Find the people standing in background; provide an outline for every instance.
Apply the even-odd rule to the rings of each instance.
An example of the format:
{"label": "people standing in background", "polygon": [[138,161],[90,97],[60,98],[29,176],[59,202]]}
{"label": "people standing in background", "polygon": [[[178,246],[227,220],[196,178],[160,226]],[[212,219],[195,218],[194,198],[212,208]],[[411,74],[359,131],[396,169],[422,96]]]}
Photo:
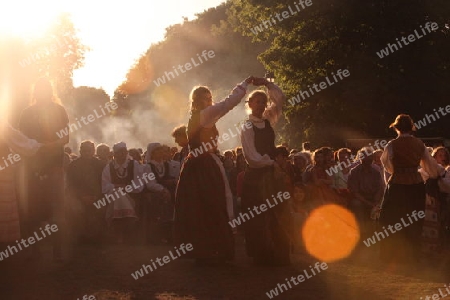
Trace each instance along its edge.
{"label": "people standing in background", "polygon": [[313,163],[313,157],[312,159],[313,152],[311,147],[310,142],[303,142],[302,145],[302,153],[305,153],[308,157],[308,165],[312,165]]}
{"label": "people standing in background", "polygon": [[140,164],[144,163],[141,155],[137,148],[132,148],[128,150],[128,153],[131,158]]}
{"label": "people standing in background", "polygon": [[[32,96],[33,104],[22,111],[19,124],[19,130],[29,138],[45,144],[35,157],[25,160],[26,184],[26,202],[25,215],[26,229],[29,235],[40,227],[43,222],[51,222],[62,228],[64,205],[64,147],[69,141],[69,134],[64,135],[60,138],[57,134],[68,127],[69,120],[65,108],[58,101],[50,81],[46,78],[41,78],[36,82]],[[57,260],[62,259],[62,248],[61,241],[62,230],[53,236],[53,257]],[[32,257],[37,259],[40,255],[40,249],[37,244],[32,250]]]}
{"label": "people standing in background", "polygon": [[432,187],[427,188],[426,195],[425,216],[424,220],[423,233],[424,252],[431,254],[436,254],[441,253],[444,248],[448,233],[446,228],[448,223],[448,204],[447,202],[450,190],[448,188],[450,180],[450,174],[448,174],[450,157],[448,150],[441,146],[436,148],[432,151],[431,155],[438,164],[438,170],[439,178],[437,184],[430,185],[429,178],[428,174],[424,170],[420,170],[427,185]]}
{"label": "people standing in background", "polygon": [[[107,164],[103,170],[102,175],[102,192],[107,198],[107,194],[115,199],[107,206],[106,217],[109,225],[112,225],[116,239],[116,242],[120,244],[124,243],[125,236],[129,236],[131,229],[131,224],[137,220],[135,208],[135,203],[134,199],[130,197],[129,193],[120,195],[118,192],[120,187],[123,191],[126,186],[132,186],[132,181],[138,182],[138,176],[142,175],[140,166],[138,162],[129,159],[127,145],[123,142],[118,142],[113,147],[113,160]],[[143,186],[139,185],[138,188],[133,187],[133,192],[137,193],[143,190]],[[114,198],[114,191],[120,196]]]}
{"label": "people standing in background", "polygon": [[175,161],[174,157],[177,152],[178,154],[178,148],[174,146],[170,148],[171,159],[174,159]]}
{"label": "people standing in background", "polygon": [[303,185],[303,176],[306,169],[308,165],[308,155],[303,152],[296,152],[292,157],[292,163],[294,174],[294,185]]}
{"label": "people standing in background", "polygon": [[104,165],[98,158],[94,157],[95,149],[95,144],[91,141],[83,141],[80,145],[80,157],[69,164],[67,172],[67,198],[73,208],[74,222],[78,229],[77,236],[81,242],[94,243],[98,243],[102,241],[105,230],[105,208],[98,209],[92,204],[96,201],[102,198],[102,174]]}
{"label": "people standing in background", "polygon": [[169,171],[169,176],[170,176],[175,179],[175,185],[177,181],[178,180],[181,168],[181,166],[180,162],[172,159],[173,156],[171,152],[170,147],[166,145],[162,145],[163,149],[162,148],[163,156],[163,161],[167,163]]}
{"label": "people standing in background", "polygon": [[181,167],[183,163],[187,157],[189,153],[188,143],[187,130],[186,132],[187,129],[185,125],[182,125],[177,127],[172,131],[172,136],[175,140],[175,144],[176,142],[181,148],[180,152],[179,153],[179,157],[173,159],[179,162]]}
{"label": "people standing in background", "polygon": [[361,233],[365,234],[373,229],[371,225],[370,215],[373,208],[379,205],[383,196],[384,189],[383,180],[379,171],[372,167],[373,159],[373,155],[366,155],[363,153],[368,153],[369,149],[367,148],[362,148],[357,155],[361,163],[357,166],[350,170],[348,178],[348,187],[351,193],[351,198],[349,206],[349,209],[354,213],[358,220],[361,228]]}
{"label": "people standing in background", "polygon": [[96,150],[96,156],[103,164],[105,166],[110,162],[112,158],[112,154],[110,148],[107,144],[101,143],[102,144],[98,144]]}
{"label": "people standing in background", "polygon": [[[170,153],[168,147],[160,144],[161,143],[149,143],[147,147],[146,158],[147,163],[144,168],[146,173],[153,173],[155,177],[155,181],[158,186],[155,186],[152,191],[149,210],[149,239],[151,243],[168,242],[172,241],[173,216],[176,186],[178,178],[178,174],[173,174],[174,170],[171,169],[171,165],[167,159],[170,159]],[[179,167],[174,171],[179,172]]]}
{"label": "people standing in background", "polygon": [[233,172],[232,177],[232,181],[235,178],[235,181],[236,182],[230,181],[230,186],[235,184],[236,206],[234,209],[235,216],[237,216],[241,210],[241,201],[243,185],[243,180],[245,175],[245,171],[247,167],[247,163],[246,163],[241,147],[240,151],[235,151],[237,152],[236,165],[235,171],[236,177],[235,177]]}
{"label": "people standing in background", "polygon": [[303,152],[307,152],[311,153],[312,152],[310,142],[306,141],[308,142],[303,142],[302,145],[302,150]]}
{"label": "people standing in background", "polygon": [[[135,200],[140,200],[139,196],[145,187],[151,189],[155,183],[154,180],[150,180],[148,176],[144,176],[144,168],[137,162],[129,158],[126,144],[123,142],[118,142],[113,147],[114,156],[112,161],[107,164],[102,173],[102,192],[105,198],[114,200],[107,206],[106,216],[107,222],[112,225],[115,233],[117,243],[121,244],[125,242],[125,237],[129,238],[132,231],[132,225],[137,221],[136,204]],[[126,193],[122,192],[126,189]]]}
{"label": "people standing in background", "polygon": [[381,161],[381,158],[383,151],[382,149],[377,149],[379,150],[374,151],[372,155],[373,157],[373,162],[372,166],[379,172],[382,177],[383,190],[386,186],[386,181],[387,183],[386,176],[389,176],[389,174],[386,175],[386,173]]}
{"label": "people standing in background", "polygon": [[336,164],[341,164],[339,165],[344,167],[338,168],[336,173],[334,171],[333,178],[333,187],[339,190],[342,189],[347,189],[347,184],[349,173],[352,168],[356,166],[356,163],[352,163],[350,160],[350,156],[352,155],[351,150],[347,148],[341,148],[334,153],[334,159]]}

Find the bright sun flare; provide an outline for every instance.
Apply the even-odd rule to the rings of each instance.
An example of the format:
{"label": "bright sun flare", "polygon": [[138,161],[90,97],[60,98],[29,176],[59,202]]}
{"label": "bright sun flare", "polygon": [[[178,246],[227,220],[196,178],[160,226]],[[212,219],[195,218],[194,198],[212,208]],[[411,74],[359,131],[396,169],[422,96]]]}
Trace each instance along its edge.
{"label": "bright sun flare", "polygon": [[349,210],[338,205],[328,204],[315,209],[309,216],[304,225],[301,233],[307,250],[311,255],[324,262],[333,262],[345,258],[350,255],[356,246],[360,236],[359,227],[355,217]]}
{"label": "bright sun flare", "polygon": [[30,1],[9,1],[8,4],[3,4],[0,13],[0,35],[7,35],[20,37],[28,39],[32,39],[44,34],[51,24],[52,22],[60,11],[60,7],[56,1],[43,0],[45,1],[38,1],[34,2]]}

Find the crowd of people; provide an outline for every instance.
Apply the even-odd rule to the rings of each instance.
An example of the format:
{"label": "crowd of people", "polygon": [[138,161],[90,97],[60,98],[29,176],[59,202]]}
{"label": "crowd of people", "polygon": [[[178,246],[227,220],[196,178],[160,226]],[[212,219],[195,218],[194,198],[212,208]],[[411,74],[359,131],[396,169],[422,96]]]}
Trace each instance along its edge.
{"label": "crowd of people", "polygon": [[[299,216],[305,218],[317,207],[327,204],[337,204],[350,210],[357,217],[361,239],[374,232],[374,224],[392,225],[413,211],[425,211],[424,222],[416,222],[391,239],[382,242],[381,258],[390,261],[416,260],[422,252],[439,252],[448,247],[450,186],[450,155],[445,147],[428,148],[414,135],[414,124],[408,115],[399,115],[391,126],[399,134],[381,150],[322,147],[313,151],[309,142],[303,143],[301,149],[284,144],[276,146],[274,127],[281,115],[285,97],[279,87],[263,78],[249,77],[233,89],[226,99],[213,104],[211,91],[205,86],[195,87],[191,94],[191,117],[188,124],[173,129],[172,136],[178,147],[172,147],[156,142],[149,143],[145,149],[129,149],[125,142],[97,145],[88,140],[81,142],[78,156],[65,146],[70,136],[59,138],[54,134],[68,125],[68,117],[63,106],[57,103],[50,83],[45,78],[37,82],[33,95],[34,103],[23,112],[18,130],[3,122],[0,149],[3,157],[17,152],[23,160],[23,168],[8,167],[0,171],[0,243],[5,246],[23,236],[29,236],[45,223],[60,224],[68,220],[78,243],[131,243],[138,242],[180,244],[192,243],[194,249],[186,256],[202,264],[221,263],[234,259],[234,234],[244,234],[247,254],[258,265],[282,266],[290,264],[290,256],[293,246],[301,243],[295,218]],[[250,113],[240,136],[242,146],[222,152],[218,151],[216,122],[244,99],[249,84],[266,87],[267,91],[255,90],[247,97]],[[261,213],[249,216],[254,207],[261,207],[279,192],[290,194],[289,199]],[[53,237],[53,254],[55,259],[62,259],[61,232]],[[245,215],[249,218],[239,229],[229,224],[234,218]],[[212,142],[213,146],[196,156],[194,150]],[[34,245],[30,258],[40,257],[39,245]]]}

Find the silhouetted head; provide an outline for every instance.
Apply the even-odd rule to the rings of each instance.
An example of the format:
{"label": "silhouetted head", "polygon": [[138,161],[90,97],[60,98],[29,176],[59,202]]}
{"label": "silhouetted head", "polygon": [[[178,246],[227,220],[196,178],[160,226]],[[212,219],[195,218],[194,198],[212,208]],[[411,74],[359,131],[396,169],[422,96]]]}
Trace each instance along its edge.
{"label": "silhouetted head", "polygon": [[207,107],[212,105],[212,96],[211,92],[208,87],[204,86],[198,86],[193,88],[190,95],[191,103],[191,113],[193,113],[197,111],[200,111]]}
{"label": "silhouetted head", "polygon": [[251,114],[256,117],[258,118],[262,118],[262,116],[267,106],[268,102],[268,97],[266,93],[264,91],[260,90],[255,90],[250,94],[248,102],[248,105],[251,110]]}
{"label": "silhouetted head", "polygon": [[396,118],[394,122],[390,124],[389,128],[394,128],[397,132],[402,133],[411,133],[411,132],[416,130],[416,128],[411,117],[409,115],[405,114],[399,114]]}
{"label": "silhouetted head", "polygon": [[53,88],[51,83],[47,78],[43,77],[39,79],[36,81],[33,92],[32,97],[33,102],[37,104],[43,104],[53,102],[55,98],[54,95]]}

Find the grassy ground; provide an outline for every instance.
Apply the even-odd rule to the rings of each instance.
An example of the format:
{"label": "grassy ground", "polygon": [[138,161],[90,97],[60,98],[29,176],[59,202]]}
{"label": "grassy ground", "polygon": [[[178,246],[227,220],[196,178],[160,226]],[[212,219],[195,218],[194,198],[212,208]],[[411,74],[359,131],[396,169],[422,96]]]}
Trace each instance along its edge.
{"label": "grassy ground", "polygon": [[[285,278],[296,277],[317,260],[304,253],[297,253],[293,257],[293,266],[272,268],[254,266],[245,254],[243,236],[237,235],[236,261],[225,266],[213,267],[200,267],[188,260],[177,259],[165,265],[137,280],[132,278],[131,273],[150,263],[150,259],[167,255],[172,246],[107,245],[103,246],[80,246],[74,249],[64,263],[53,262],[51,258],[51,249],[48,243],[42,242],[43,257],[38,261],[29,262],[24,259],[26,253],[19,253],[0,262],[0,300],[13,299],[82,299],[83,295],[93,295],[98,299],[213,299],[220,300],[243,299],[269,299],[266,293],[275,288],[278,283],[285,283]],[[399,267],[382,265],[378,260],[376,245],[369,248],[362,246],[352,257],[340,262],[329,264],[328,269],[280,294],[276,299],[417,299],[436,293],[446,284],[450,283],[449,271],[445,267],[450,255],[424,267]]]}

